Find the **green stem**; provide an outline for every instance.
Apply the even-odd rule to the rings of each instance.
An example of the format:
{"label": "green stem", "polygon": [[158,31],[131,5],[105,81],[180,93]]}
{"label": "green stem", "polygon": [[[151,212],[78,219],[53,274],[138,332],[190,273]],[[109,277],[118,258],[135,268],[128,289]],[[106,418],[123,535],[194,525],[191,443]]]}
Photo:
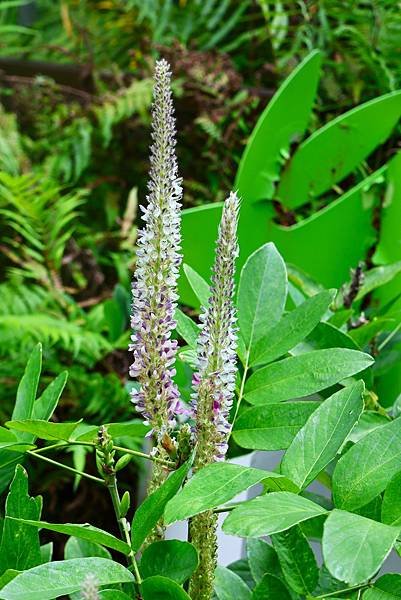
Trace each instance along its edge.
{"label": "green stem", "polygon": [[126,518],[120,516],[121,508],[121,501],[119,495],[117,484],[116,476],[112,475],[107,485],[111,498],[116,517],[122,538],[127,542],[131,549],[131,550],[127,557],[130,562],[138,585],[141,585],[142,580],[135,557],[134,553],[131,547],[131,540],[128,525]]}
{"label": "green stem", "polygon": [[[114,450],[149,460],[153,462],[161,464],[171,469],[175,469],[176,465],[174,462],[165,460],[139,451],[132,450],[128,448],[113,445]],[[71,442],[53,444],[45,447],[36,449],[31,451],[36,455],[45,451],[54,449],[63,448],[74,445],[86,446],[88,447],[95,448],[96,444],[92,442],[70,441]]]}
{"label": "green stem", "polygon": [[103,480],[95,476],[89,474],[85,472],[80,471],[74,468],[41,455],[34,451],[27,451],[27,455],[33,456],[53,465],[78,475],[99,483],[104,484]]}
{"label": "green stem", "polygon": [[229,512],[242,504],[243,503],[232,503],[232,504],[213,509],[214,514],[215,513],[222,513]]}
{"label": "green stem", "polygon": [[171,469],[175,469],[177,465],[173,462],[158,458],[142,452],[133,450],[118,446],[113,445],[113,450],[119,451],[136,456],[150,460],[153,462],[163,465]]}
{"label": "green stem", "polygon": [[319,600],[324,600],[329,597],[334,597],[340,594],[352,591],[360,590],[366,588],[371,587],[371,584],[367,583],[369,584],[363,584],[346,588],[329,593],[326,593],[322,595],[316,596],[310,596],[311,599],[316,600],[321,599]]}

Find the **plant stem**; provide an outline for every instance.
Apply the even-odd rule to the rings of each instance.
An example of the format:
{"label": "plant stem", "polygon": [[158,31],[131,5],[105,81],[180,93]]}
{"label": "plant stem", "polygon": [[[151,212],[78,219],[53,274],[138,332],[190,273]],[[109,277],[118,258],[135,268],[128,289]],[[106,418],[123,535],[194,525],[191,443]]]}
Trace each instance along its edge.
{"label": "plant stem", "polygon": [[[114,450],[149,460],[153,462],[158,463],[171,469],[173,469],[177,466],[174,462],[165,460],[139,451],[132,450],[128,448],[113,445]],[[90,447],[95,448],[96,444],[92,442],[76,441],[69,441],[71,442],[53,444],[45,447],[36,449],[31,451],[36,455],[45,451],[59,448],[61,449],[73,445],[78,445]]]}
{"label": "plant stem", "polygon": [[232,504],[213,509],[214,514],[215,513],[220,513],[229,512],[242,504],[243,503],[232,503]]}
{"label": "plant stem", "polygon": [[123,452],[129,454],[147,459],[172,469],[176,468],[176,464],[173,462],[158,458],[148,454],[118,446],[113,445],[114,450]]}
{"label": "plant stem", "polygon": [[53,465],[71,472],[75,474],[86,478],[101,484],[105,484],[103,480],[97,477],[81,471],[67,465],[60,463],[49,458],[41,455],[34,451],[27,451],[27,455],[33,456]]}
{"label": "plant stem", "polygon": [[345,592],[347,592],[359,590],[366,588],[371,587],[370,583],[366,584],[362,584],[355,586],[350,587],[335,591],[336,592],[327,593],[317,596],[310,596],[311,599],[316,600],[321,599],[319,600],[324,600],[329,597],[334,597]]}
{"label": "plant stem", "polygon": [[[131,548],[131,541],[127,519],[120,516],[121,507],[121,503],[118,490],[116,476],[112,475],[107,483],[107,487],[111,497],[113,506],[120,531],[122,537],[128,544]],[[127,558],[130,562],[138,585],[142,584],[142,579],[138,567],[132,548]]]}

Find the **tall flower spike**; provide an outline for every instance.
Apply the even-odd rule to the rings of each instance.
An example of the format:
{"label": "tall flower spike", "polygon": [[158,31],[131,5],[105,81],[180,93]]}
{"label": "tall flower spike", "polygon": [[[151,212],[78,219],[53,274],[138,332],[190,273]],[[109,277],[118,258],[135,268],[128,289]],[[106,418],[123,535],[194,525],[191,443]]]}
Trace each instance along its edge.
{"label": "tall flower spike", "polygon": [[[237,230],[239,199],[235,193],[231,193],[225,203],[217,240],[215,264],[213,270],[211,294],[208,307],[204,309],[201,315],[201,332],[198,339],[198,369],[193,378],[194,392],[192,398],[197,443],[194,470],[199,469],[210,463],[224,459],[227,449],[230,426],[228,418],[234,395],[236,366],[236,315],[233,301],[234,289],[235,260],[238,255]],[[213,592],[214,573],[217,562],[217,540],[216,536],[217,516],[211,510],[193,517],[190,522],[190,539],[197,549],[199,556],[199,566],[191,578],[189,591],[190,597],[199,600],[210,600]]]}
{"label": "tall flower spike", "polygon": [[[175,121],[170,81],[171,75],[169,65],[164,59],[156,63],[155,71],[152,114],[152,135],[150,179],[148,185],[147,207],[141,207],[144,225],[138,235],[137,265],[132,290],[133,298],[131,323],[133,331],[131,349],[135,360],[130,369],[130,375],[139,381],[140,389],[131,393],[138,412],[142,414],[149,423],[158,442],[175,424],[175,418],[180,409],[179,392],[173,380],[175,373],[174,366],[177,342],[170,337],[175,327],[174,315],[178,298],[176,290],[181,257],[180,250],[180,214],[182,191],[175,153]],[[157,448],[162,452],[160,443]]]}

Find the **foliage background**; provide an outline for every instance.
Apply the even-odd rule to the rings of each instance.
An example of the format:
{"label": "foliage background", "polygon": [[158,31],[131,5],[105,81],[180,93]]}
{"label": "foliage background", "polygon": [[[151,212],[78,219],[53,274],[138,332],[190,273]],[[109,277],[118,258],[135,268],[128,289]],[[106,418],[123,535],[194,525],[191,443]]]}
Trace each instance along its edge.
{"label": "foliage background", "polygon": [[[255,121],[281,82],[314,47],[324,51],[323,72],[311,129],[318,127],[359,103],[401,87],[401,19],[398,3],[388,0],[271,1],[267,0],[117,0],[6,0],[0,4],[0,251],[0,417],[9,418],[17,384],[30,351],[38,339],[44,343],[47,379],[68,367],[70,377],[59,418],[68,419],[84,416],[87,421],[97,423],[132,418],[127,381],[129,358],[127,354],[130,275],[135,265],[135,240],[138,221],[137,206],[146,193],[147,151],[149,140],[149,110],[154,59],[164,55],[172,64],[176,97],[179,159],[184,180],[185,208],[221,200],[232,186],[239,161]],[[367,161],[368,172],[393,155],[400,144],[398,129]],[[63,489],[63,481],[53,481],[46,472],[41,485],[54,497],[53,510]],[[86,489],[84,485],[77,503],[66,510],[84,510]],[[277,204],[278,217],[284,225],[286,217]]]}

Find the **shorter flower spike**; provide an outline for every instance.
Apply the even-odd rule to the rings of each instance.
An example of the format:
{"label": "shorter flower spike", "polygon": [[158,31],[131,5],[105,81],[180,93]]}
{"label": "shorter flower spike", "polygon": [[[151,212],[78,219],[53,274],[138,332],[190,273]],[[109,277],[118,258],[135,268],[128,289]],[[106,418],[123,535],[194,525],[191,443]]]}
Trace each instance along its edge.
{"label": "shorter flower spike", "polygon": [[[231,193],[225,203],[219,229],[209,302],[200,317],[201,325],[201,332],[198,338],[198,368],[193,378],[193,389],[192,402],[195,424],[196,454],[194,464],[195,471],[213,462],[223,460],[227,450],[230,429],[229,414],[235,392],[236,354],[237,341],[236,332],[236,315],[233,301],[234,287],[235,261],[238,255],[237,230],[239,199],[235,193]],[[199,565],[190,580],[189,596],[198,600],[210,600],[213,593],[214,574],[217,563],[217,539],[216,535],[217,515],[210,510],[191,518],[189,526],[190,538],[199,553]]]}
{"label": "shorter flower spike", "polygon": [[208,305],[200,315],[201,331],[198,340],[198,368],[193,378],[193,387],[192,402],[196,431],[197,453],[195,460],[195,469],[215,461],[223,460],[227,450],[227,440],[230,429],[229,414],[233,401],[235,386],[237,337],[236,332],[236,314],[233,300],[234,288],[235,261],[238,255],[237,226],[239,207],[239,198],[233,191],[225,202],[217,240],[215,261],[213,269],[211,293]]}

